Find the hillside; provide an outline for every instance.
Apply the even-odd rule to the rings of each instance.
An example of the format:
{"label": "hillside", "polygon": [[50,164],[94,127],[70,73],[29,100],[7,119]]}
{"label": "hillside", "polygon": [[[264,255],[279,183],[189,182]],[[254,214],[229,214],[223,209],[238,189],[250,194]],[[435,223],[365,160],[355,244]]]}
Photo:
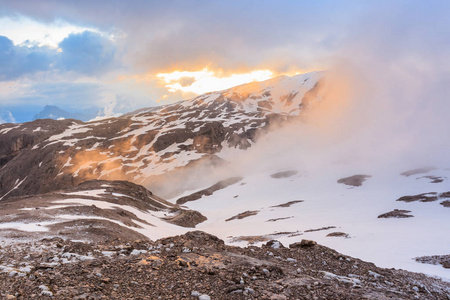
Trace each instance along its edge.
{"label": "hillside", "polygon": [[[350,127],[354,136],[348,138],[327,122],[338,109],[352,109],[339,101],[326,108],[329,85],[325,72],[315,72],[290,77],[284,76],[201,95],[195,98],[159,107],[141,109],[119,117],[87,122],[69,119],[59,121],[46,119],[20,124],[0,124],[0,230],[6,250],[18,243],[47,243],[42,238],[89,243],[90,247],[105,247],[114,241],[122,245],[137,240],[145,241],[147,251],[155,240],[185,234],[194,228],[212,234],[229,245],[252,248],[228,248],[241,254],[256,251],[258,260],[264,251],[257,247],[276,239],[284,245],[299,243],[303,239],[317,241],[324,252],[335,251],[387,268],[405,269],[450,280],[450,236],[446,233],[449,227],[450,171],[446,165],[427,166],[421,161],[392,157],[376,151],[379,145],[363,145],[371,131]],[[431,299],[444,299],[445,292],[431,292],[427,278],[401,271],[383,270],[367,263],[364,273],[351,278],[353,266],[345,266],[345,272],[333,272],[332,261],[312,261],[315,275],[308,274],[323,287],[335,286],[329,291],[339,299],[349,293],[372,295],[373,299],[393,296],[406,299],[417,295]],[[392,290],[388,290],[390,279],[385,279],[377,291],[371,290],[369,271],[402,279],[394,280]],[[290,277],[300,264],[280,277],[268,278],[271,284],[280,281],[297,282],[302,279]],[[301,288],[285,296],[294,298],[306,291],[301,283]],[[399,287],[415,278],[420,282],[404,288]],[[283,250],[286,259],[295,250]],[[353,278],[366,282],[361,288]],[[448,287],[448,282],[439,282],[438,287]],[[367,155],[358,148],[374,150]],[[17,281],[19,285],[27,285],[25,278]],[[347,283],[353,287],[339,292]],[[315,296],[326,297],[323,290]]]}

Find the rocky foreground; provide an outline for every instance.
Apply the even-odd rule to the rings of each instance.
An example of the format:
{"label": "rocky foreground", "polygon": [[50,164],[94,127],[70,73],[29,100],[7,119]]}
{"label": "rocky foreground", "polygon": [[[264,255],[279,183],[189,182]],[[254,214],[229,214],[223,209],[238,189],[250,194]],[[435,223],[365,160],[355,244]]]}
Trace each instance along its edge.
{"label": "rocky foreground", "polygon": [[372,264],[340,254],[333,250],[309,241],[292,244],[288,248],[276,241],[270,241],[261,247],[252,246],[245,248],[226,246],[223,241],[214,236],[195,230],[184,235],[162,239],[154,242],[117,240],[95,244],[67,241],[57,238],[4,246],[0,250],[0,294],[7,299],[237,299],[450,299],[450,283],[406,271],[379,268]]}

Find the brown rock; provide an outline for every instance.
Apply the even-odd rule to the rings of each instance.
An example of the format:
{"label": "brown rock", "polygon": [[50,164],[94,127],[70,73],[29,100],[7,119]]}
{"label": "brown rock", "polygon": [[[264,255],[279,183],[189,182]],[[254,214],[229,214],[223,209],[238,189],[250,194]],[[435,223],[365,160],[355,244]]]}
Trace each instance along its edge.
{"label": "brown rock", "polygon": [[289,249],[290,248],[292,249],[301,247],[302,248],[308,247],[312,247],[318,244],[317,243],[316,241],[303,239],[302,238],[301,242],[294,243],[289,245]]}
{"label": "brown rock", "polygon": [[342,237],[349,238],[349,235],[347,233],[341,232],[334,232],[327,234],[326,237]]}
{"label": "brown rock", "polygon": [[253,211],[247,211],[240,213],[239,214],[229,218],[225,220],[226,222],[234,220],[246,218],[254,215],[258,214],[259,211],[257,210]]}
{"label": "brown rock", "polygon": [[380,218],[408,218],[413,217],[415,216],[408,214],[408,213],[412,212],[408,210],[403,210],[395,209],[394,210],[387,213],[382,214],[377,217]]}
{"label": "brown rock", "polygon": [[395,201],[412,202],[418,201],[423,202],[432,202],[438,200],[437,193],[433,192],[429,192],[431,193],[424,193],[416,195],[406,196],[401,197]]}
{"label": "brown rock", "polygon": [[363,182],[367,179],[371,177],[370,175],[355,175],[348,177],[339,179],[337,182],[340,183],[356,187],[359,186],[361,186]]}

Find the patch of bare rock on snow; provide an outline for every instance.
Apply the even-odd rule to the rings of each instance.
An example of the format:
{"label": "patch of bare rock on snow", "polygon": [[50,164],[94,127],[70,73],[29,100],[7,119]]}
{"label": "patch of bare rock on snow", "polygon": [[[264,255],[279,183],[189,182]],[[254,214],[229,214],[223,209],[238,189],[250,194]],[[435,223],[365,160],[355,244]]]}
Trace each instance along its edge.
{"label": "patch of bare rock on snow", "polygon": [[337,182],[340,183],[351,186],[356,187],[362,186],[363,182],[367,180],[367,179],[371,177],[370,175],[363,175],[357,174],[359,175],[354,175],[352,176],[339,179]]}
{"label": "patch of bare rock on snow", "polygon": [[36,242],[10,245],[0,248],[0,295],[7,299],[214,299],[427,299],[447,299],[450,295],[450,284],[424,275],[399,270],[378,268],[373,264],[343,255],[331,249],[306,240],[286,247],[278,241],[270,241],[261,247],[250,246],[245,248],[229,246],[215,236],[199,231],[193,231],[182,235],[151,241],[117,239],[109,242],[87,243],[66,241],[60,238],[46,239]]}
{"label": "patch of bare rock on snow", "polygon": [[246,211],[242,213],[240,213],[236,215],[225,220],[226,222],[234,220],[237,220],[245,218],[256,215],[259,211],[255,210],[257,211]]}
{"label": "patch of bare rock on snow", "polygon": [[412,212],[408,210],[403,210],[395,209],[394,210],[387,213],[382,214],[377,217],[380,218],[408,218],[413,217],[415,216],[408,214],[408,213]]}
{"label": "patch of bare rock on snow", "polygon": [[298,172],[299,171],[291,170],[286,170],[288,171],[283,171],[272,174],[270,176],[273,178],[279,179],[280,178],[286,178],[291,177],[297,174]]}
{"label": "patch of bare rock on snow", "polygon": [[418,262],[435,265],[441,265],[445,268],[450,269],[450,255],[435,255],[431,256],[424,256],[415,258],[416,261]]}
{"label": "patch of bare rock on snow", "polygon": [[341,232],[334,232],[327,234],[326,237],[339,237],[350,238],[350,237],[347,233]]}

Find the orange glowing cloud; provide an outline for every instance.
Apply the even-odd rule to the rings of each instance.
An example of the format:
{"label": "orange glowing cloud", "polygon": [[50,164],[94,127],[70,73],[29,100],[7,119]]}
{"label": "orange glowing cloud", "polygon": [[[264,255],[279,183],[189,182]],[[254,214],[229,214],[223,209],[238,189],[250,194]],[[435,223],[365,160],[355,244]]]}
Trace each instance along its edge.
{"label": "orange glowing cloud", "polygon": [[161,80],[163,85],[167,88],[169,92],[175,92],[180,91],[185,93],[188,92],[197,94],[201,94],[209,92],[222,90],[239,85],[256,81],[261,81],[269,79],[276,75],[270,70],[257,70],[245,73],[232,74],[228,76],[222,76],[216,72],[205,68],[199,71],[174,71],[170,73],[160,73],[155,76]]}
{"label": "orange glowing cloud", "polygon": [[113,84],[117,89],[126,88],[130,91],[130,86],[144,101],[148,101],[149,95],[153,98],[156,103],[178,101],[182,99],[189,99],[205,93],[224,90],[230,88],[240,85],[267,80],[282,75],[293,76],[307,71],[303,70],[297,70],[291,69],[286,72],[279,72],[278,70],[269,68],[254,70],[225,70],[206,67],[192,71],[172,69],[166,70],[161,70],[155,73],[151,72],[136,74],[123,74],[116,77]]}

